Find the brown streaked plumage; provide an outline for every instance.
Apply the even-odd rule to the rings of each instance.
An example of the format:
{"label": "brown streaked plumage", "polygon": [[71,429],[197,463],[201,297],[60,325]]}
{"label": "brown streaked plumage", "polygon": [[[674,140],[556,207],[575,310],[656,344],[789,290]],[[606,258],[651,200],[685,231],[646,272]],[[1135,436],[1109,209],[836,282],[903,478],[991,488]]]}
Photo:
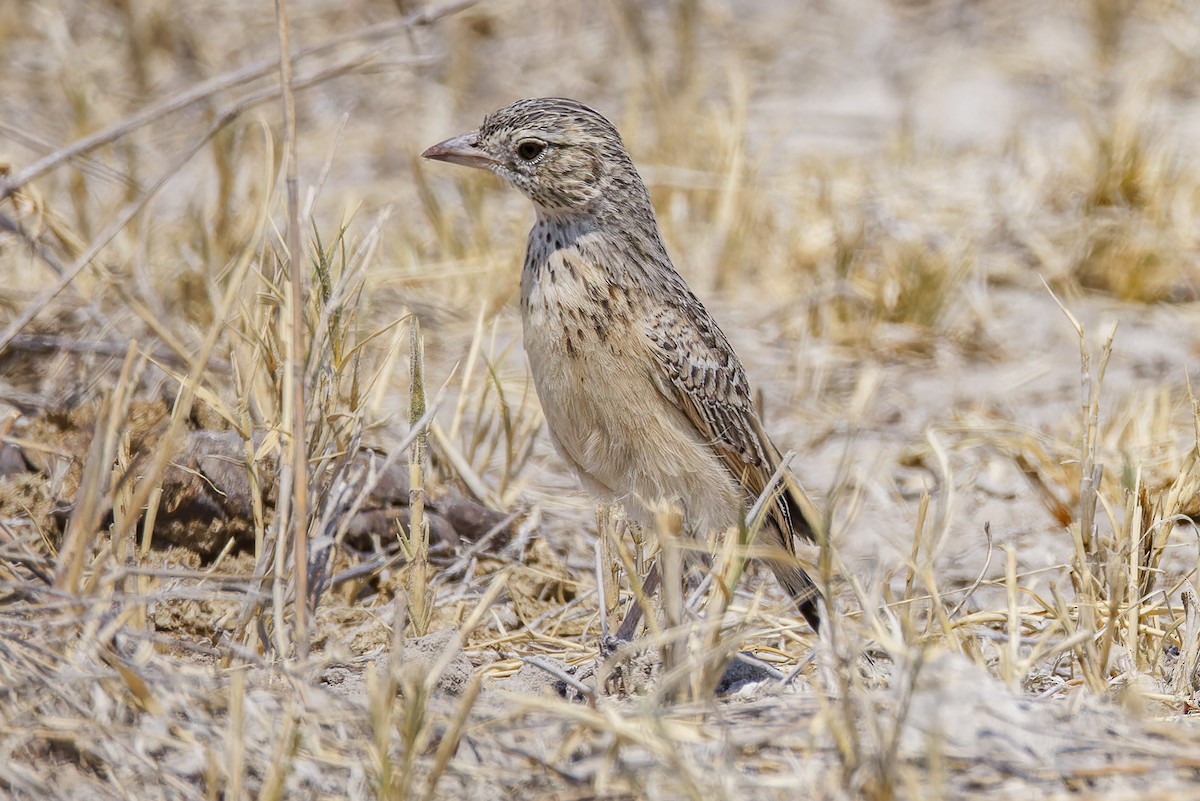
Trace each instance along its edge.
{"label": "brown streaked plumage", "polygon": [[[665,249],[647,190],[614,127],[601,114],[569,98],[520,100],[487,116],[479,129],[432,146],[422,156],[490,170],[522,191],[533,202],[538,219],[530,233],[521,283],[524,341],[532,374],[555,447],[590,490],[605,499],[621,501],[633,520],[649,524],[648,504],[662,499],[680,506],[688,530],[698,536],[735,527],[769,481],[782,458],[763,430],[743,367],[724,334],[675,269]],[[765,561],[815,629],[818,624],[815,587],[794,556],[793,536],[814,539],[811,505],[789,478],[769,509],[762,531]]]}

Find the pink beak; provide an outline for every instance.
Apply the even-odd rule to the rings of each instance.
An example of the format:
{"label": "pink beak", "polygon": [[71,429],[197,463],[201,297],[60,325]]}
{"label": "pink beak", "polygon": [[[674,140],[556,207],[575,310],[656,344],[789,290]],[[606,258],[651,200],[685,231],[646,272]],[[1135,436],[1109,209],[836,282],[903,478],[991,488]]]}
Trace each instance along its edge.
{"label": "pink beak", "polygon": [[470,167],[487,169],[496,164],[496,160],[478,147],[479,131],[473,131],[451,138],[430,147],[421,154],[423,158],[448,162]]}

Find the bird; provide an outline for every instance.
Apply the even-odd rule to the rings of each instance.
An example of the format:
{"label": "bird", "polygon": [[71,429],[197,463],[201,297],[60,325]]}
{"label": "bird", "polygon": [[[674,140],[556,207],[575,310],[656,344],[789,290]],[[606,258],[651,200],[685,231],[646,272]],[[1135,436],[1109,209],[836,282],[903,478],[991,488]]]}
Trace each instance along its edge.
{"label": "bird", "polygon": [[587,489],[602,502],[620,504],[635,524],[653,526],[655,504],[672,504],[682,512],[684,531],[696,538],[736,529],[761,493],[771,490],[756,549],[813,630],[819,629],[818,590],[795,556],[794,538],[816,541],[815,508],[786,470],[780,486],[768,488],[782,456],[765,432],[744,367],[723,331],[674,266],[666,249],[648,191],[614,125],[598,111],[567,97],[521,99],[485,116],[480,127],[425,149],[424,158],[490,171],[528,197],[536,210],[519,285],[524,349],[552,444]]}

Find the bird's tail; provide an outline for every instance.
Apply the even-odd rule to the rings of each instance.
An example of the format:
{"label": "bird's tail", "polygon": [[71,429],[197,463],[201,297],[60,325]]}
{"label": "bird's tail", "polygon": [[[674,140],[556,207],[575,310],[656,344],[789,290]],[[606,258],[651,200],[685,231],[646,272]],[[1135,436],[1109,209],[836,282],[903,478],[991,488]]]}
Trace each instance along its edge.
{"label": "bird's tail", "polygon": [[819,629],[820,619],[817,602],[820,592],[795,555],[794,539],[798,537],[810,542],[823,544],[821,518],[815,506],[785,469],[781,484],[770,508],[760,536],[772,554],[764,558],[780,584],[792,597],[798,609],[815,631]]}
{"label": "bird's tail", "polygon": [[756,418],[755,429],[766,456],[765,469],[745,474],[746,488],[756,495],[767,490],[773,492],[758,538],[765,547],[761,558],[770,568],[783,588],[791,595],[800,612],[815,630],[819,629],[820,620],[817,604],[820,591],[796,558],[794,542],[796,536],[822,546],[825,542],[823,519],[817,508],[786,469],[782,470],[782,480],[776,487],[768,487],[769,477],[783,461],[781,455]]}
{"label": "bird's tail", "polygon": [[769,567],[784,590],[793,598],[798,610],[815,631],[819,630],[820,620],[817,603],[820,593],[814,582],[801,565],[791,549],[786,546],[782,538],[789,535],[780,531],[775,521],[768,521],[759,534],[771,554],[763,557],[763,562]]}

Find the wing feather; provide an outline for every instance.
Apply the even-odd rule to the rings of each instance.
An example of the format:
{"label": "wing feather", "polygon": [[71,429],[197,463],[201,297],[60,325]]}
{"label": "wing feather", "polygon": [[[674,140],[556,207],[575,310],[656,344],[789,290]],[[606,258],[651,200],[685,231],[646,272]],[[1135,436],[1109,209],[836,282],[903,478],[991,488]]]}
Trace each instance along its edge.
{"label": "wing feather", "polygon": [[[682,411],[742,485],[749,502],[761,493],[781,460],[781,456],[763,430],[743,367],[723,332],[693,296],[688,304],[656,309],[647,322],[647,331],[658,372],[654,377],[659,390]],[[792,480],[785,477],[784,486],[769,513],[769,519],[781,532],[779,545],[793,554],[792,534],[814,541],[812,506]]]}

